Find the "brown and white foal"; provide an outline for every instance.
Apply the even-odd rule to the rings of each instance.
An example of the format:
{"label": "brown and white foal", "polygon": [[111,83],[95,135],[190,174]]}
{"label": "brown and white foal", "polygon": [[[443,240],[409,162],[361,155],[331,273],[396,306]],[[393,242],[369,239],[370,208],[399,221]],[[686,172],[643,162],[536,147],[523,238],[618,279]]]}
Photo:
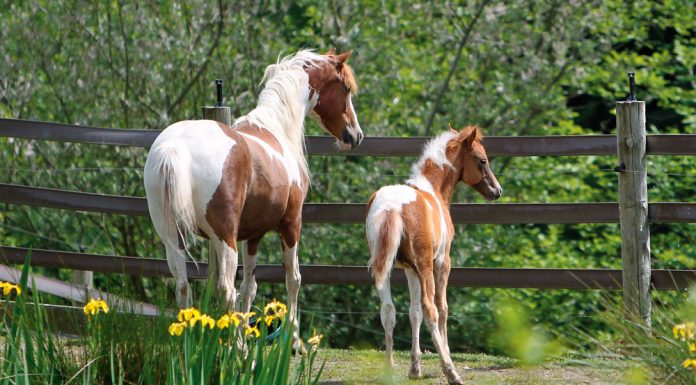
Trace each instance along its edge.
{"label": "brown and white foal", "polygon": [[346,62],[351,53],[320,55],[304,49],[266,68],[264,79],[265,84],[255,109],[236,120],[231,127],[211,120],[184,121],[173,124],[162,131],[153,144],[147,158],[144,173],[144,180],[149,210],[155,228],[164,243],[169,267],[176,280],[178,304],[184,308],[192,301],[187,281],[185,234],[195,233],[209,239],[211,254],[211,271],[217,271],[217,285],[230,309],[235,308],[236,295],[235,280],[238,263],[238,241],[246,241],[243,256],[243,280],[241,286],[241,311],[248,312],[257,288],[254,275],[258,245],[265,233],[275,230],[279,233],[282,243],[291,322],[295,325],[294,338],[298,342],[297,305],[300,277],[297,251],[300,237],[302,208],[309,186],[309,176],[304,151],[304,119],[308,114],[316,118],[327,132],[337,138],[339,149],[355,148],[363,137],[350,97],[357,88],[352,71]]}
{"label": "brown and white foal", "polygon": [[381,320],[385,331],[386,353],[389,364],[393,366],[392,350],[396,311],[391,298],[389,275],[393,267],[404,268],[407,277],[411,300],[409,315],[412,328],[412,347],[409,377],[416,378],[421,376],[420,359],[419,333],[423,315],[441,361],[441,366],[450,384],[462,384],[461,380],[454,368],[449,351],[446,326],[448,314],[446,291],[450,269],[450,247],[454,232],[448,206],[456,184],[461,181],[473,187],[488,200],[494,200],[500,197],[502,190],[490,168],[479,128],[470,125],[460,131],[450,130],[432,139],[425,147],[421,159],[413,166],[411,177],[405,184],[381,187],[369,200],[366,224],[366,236],[371,255],[369,263],[381,300]]}

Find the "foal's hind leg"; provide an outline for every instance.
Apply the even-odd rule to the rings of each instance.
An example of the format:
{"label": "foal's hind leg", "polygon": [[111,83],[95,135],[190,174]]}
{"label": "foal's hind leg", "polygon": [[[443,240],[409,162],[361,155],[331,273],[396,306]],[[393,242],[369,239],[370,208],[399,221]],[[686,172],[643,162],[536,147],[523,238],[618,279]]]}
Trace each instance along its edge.
{"label": "foal's hind leg", "polygon": [[390,366],[394,367],[393,354],[393,332],[395,325],[396,312],[392,300],[390,288],[390,280],[387,278],[381,288],[377,287],[381,302],[381,309],[380,314],[383,327],[385,331],[385,341],[387,361]]}
{"label": "foal's hind leg", "polygon": [[[448,350],[445,346],[439,328],[439,317],[437,308],[434,303],[435,291],[435,285],[432,267],[426,268],[419,267],[418,274],[421,287],[424,317],[431,334],[435,347],[440,357],[440,361],[442,369],[450,384],[462,384],[462,380],[456,372]],[[428,262],[433,262],[431,257]]]}
{"label": "foal's hind leg", "polygon": [[421,377],[421,357],[422,355],[419,343],[419,337],[420,329],[423,318],[421,300],[421,289],[417,273],[410,269],[405,269],[411,300],[409,311],[409,315],[412,331],[411,367],[409,373],[409,378],[415,379]]}
{"label": "foal's hind leg", "polygon": [[438,324],[443,343],[448,355],[450,352],[448,343],[447,330],[448,306],[446,292],[449,274],[451,269],[451,265],[449,256],[445,256],[442,264],[438,266],[436,262],[434,267],[435,287],[435,305],[438,311]]}

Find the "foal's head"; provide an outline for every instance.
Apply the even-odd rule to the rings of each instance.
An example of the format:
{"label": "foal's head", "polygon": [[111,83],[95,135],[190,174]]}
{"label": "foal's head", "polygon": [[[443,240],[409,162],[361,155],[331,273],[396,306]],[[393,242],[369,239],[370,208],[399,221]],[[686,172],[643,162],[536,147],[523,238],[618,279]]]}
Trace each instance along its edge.
{"label": "foal's head", "polygon": [[487,200],[496,200],[502,195],[502,189],[495,176],[490,168],[486,152],[482,143],[483,137],[478,126],[468,126],[457,132],[450,127],[450,128],[457,136],[449,142],[447,148],[448,158],[453,159],[452,163],[459,172],[459,180],[471,186],[475,189]]}
{"label": "foal's head", "polygon": [[332,49],[325,55],[328,60],[317,62],[315,66],[306,67],[312,94],[311,98],[317,98],[311,115],[319,121],[325,130],[337,139],[339,149],[344,150],[355,148],[359,145],[364,136],[359,124],[352,102],[352,96],[357,90],[357,85],[351,68],[346,62],[351,55],[352,51],[335,55]]}

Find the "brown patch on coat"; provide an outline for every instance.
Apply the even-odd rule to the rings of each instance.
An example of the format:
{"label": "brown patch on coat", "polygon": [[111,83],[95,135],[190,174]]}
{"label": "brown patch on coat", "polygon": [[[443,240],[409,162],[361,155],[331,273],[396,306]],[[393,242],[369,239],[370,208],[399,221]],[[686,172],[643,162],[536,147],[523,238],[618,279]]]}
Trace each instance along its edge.
{"label": "brown patch on coat", "polygon": [[278,230],[282,237],[294,242],[298,242],[302,207],[309,185],[308,175],[303,175],[299,187],[296,183],[290,184],[284,165],[276,158],[271,159],[265,149],[258,143],[238,133],[243,132],[257,137],[282,153],[282,148],[276,138],[266,130],[250,124],[239,123],[234,129],[220,123],[221,129],[240,145],[234,145],[228,156],[223,167],[223,176],[206,209],[206,218],[216,235],[225,241],[231,237],[240,240],[260,239],[267,231]]}

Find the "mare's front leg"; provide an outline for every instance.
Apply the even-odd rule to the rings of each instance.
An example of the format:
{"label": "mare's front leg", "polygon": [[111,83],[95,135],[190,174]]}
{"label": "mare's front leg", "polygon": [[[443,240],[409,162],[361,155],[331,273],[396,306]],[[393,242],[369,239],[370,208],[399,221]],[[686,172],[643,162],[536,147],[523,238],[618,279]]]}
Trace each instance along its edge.
{"label": "mare's front leg", "polygon": [[258,246],[261,238],[257,238],[255,239],[251,239],[245,242],[245,246],[242,248],[243,262],[243,279],[240,287],[242,304],[241,307],[241,311],[245,313],[249,312],[257,290],[257,284],[255,278],[255,271],[257,260],[257,256]]}
{"label": "mare's front leg", "polygon": [[289,319],[293,326],[293,349],[300,352],[303,348],[301,339],[299,337],[299,323],[297,318],[298,306],[298,295],[301,282],[301,277],[299,267],[298,252],[298,248],[301,225],[300,219],[289,223],[285,223],[280,227],[279,232],[281,238],[283,250],[284,265],[286,276],[286,287],[288,295]]}
{"label": "mare's front leg", "polygon": [[226,306],[229,310],[234,311],[236,300],[235,278],[238,264],[238,258],[237,243],[234,237],[230,236],[226,241],[221,240],[217,238],[212,238],[210,242],[215,249],[215,253],[217,257],[217,290],[222,293]]}

